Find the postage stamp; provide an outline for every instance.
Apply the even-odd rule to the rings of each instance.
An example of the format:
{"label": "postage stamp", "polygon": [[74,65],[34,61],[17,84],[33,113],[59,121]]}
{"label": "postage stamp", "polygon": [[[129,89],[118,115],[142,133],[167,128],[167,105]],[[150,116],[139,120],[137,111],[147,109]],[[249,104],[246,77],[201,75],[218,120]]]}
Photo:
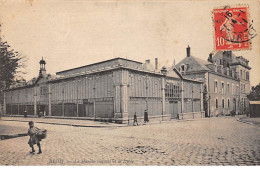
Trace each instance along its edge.
{"label": "postage stamp", "polygon": [[213,10],[214,23],[215,31],[215,49],[216,51],[225,50],[235,50],[250,49],[251,44],[250,41],[252,38],[256,36],[255,30],[252,25],[253,21],[249,22],[248,19],[248,7],[244,6],[246,7],[234,7],[236,8],[227,7],[216,9]]}

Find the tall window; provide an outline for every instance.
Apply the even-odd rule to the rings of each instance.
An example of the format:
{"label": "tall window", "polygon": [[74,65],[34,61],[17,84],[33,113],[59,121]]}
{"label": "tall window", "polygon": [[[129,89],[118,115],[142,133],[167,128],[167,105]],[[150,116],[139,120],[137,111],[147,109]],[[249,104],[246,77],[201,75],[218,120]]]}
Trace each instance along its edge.
{"label": "tall window", "polygon": [[224,94],[224,82],[221,82],[221,93]]}
{"label": "tall window", "polygon": [[222,99],[222,107],[224,110],[225,106],[224,99]]}
{"label": "tall window", "polygon": [[228,98],[228,108],[230,108],[230,100]]}
{"label": "tall window", "polygon": [[41,87],[40,90],[40,95],[45,95],[47,91],[47,88],[45,87]]}
{"label": "tall window", "polygon": [[246,72],[246,80],[250,81],[249,80],[249,72]]}
{"label": "tall window", "polygon": [[228,82],[226,89],[226,93],[229,94],[230,92],[230,86]]}
{"label": "tall window", "polygon": [[166,86],[165,90],[165,94],[166,98],[175,98],[180,97],[181,92],[181,88],[177,83],[176,85],[172,83],[167,83]]}
{"label": "tall window", "polygon": [[218,91],[218,82],[216,80],[214,83],[214,92],[217,93]]}
{"label": "tall window", "polygon": [[218,108],[218,99],[216,99],[216,108]]}
{"label": "tall window", "polygon": [[241,93],[245,93],[245,84],[241,84]]}

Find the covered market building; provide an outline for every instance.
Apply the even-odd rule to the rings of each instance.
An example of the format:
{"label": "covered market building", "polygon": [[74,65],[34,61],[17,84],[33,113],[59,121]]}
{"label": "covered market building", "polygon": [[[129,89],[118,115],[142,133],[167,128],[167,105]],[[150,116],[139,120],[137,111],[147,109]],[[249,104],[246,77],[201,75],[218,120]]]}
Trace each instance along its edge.
{"label": "covered market building", "polygon": [[103,120],[126,123],[134,119],[132,118],[136,113],[138,120],[142,120],[144,110],[148,110],[149,120],[168,120],[174,118],[182,119],[189,118],[199,118],[204,117],[203,104],[203,82],[185,78],[176,70],[174,66],[158,68],[158,58],[155,59],[155,67],[152,66],[149,59],[144,63],[122,58],[112,59],[80,67],[57,72],[55,76],[46,73],[45,67],[46,63],[43,59],[40,62],[40,69],[39,76],[30,81],[15,85],[4,91],[4,113],[7,115],[23,115],[24,111],[31,115],[36,116],[41,114],[47,117],[52,117]]}

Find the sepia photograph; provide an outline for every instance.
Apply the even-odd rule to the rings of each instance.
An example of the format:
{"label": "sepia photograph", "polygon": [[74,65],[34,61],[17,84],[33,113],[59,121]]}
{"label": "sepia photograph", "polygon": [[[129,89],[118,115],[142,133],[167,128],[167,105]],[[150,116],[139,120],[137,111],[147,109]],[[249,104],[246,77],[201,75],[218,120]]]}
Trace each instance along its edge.
{"label": "sepia photograph", "polygon": [[0,0],[0,166],[165,166],[260,166],[260,161],[260,0],[139,0]]}

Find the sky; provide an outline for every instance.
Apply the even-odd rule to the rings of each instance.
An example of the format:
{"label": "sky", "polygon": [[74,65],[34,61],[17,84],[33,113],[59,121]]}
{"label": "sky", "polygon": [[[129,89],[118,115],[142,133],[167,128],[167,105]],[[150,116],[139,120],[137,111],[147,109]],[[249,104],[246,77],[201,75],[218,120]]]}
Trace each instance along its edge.
{"label": "sky", "polygon": [[[209,53],[216,53],[214,49],[214,31],[212,17],[212,12],[213,8],[223,7],[227,5],[234,7],[241,3],[249,6],[250,21],[252,18],[254,29],[260,34],[260,3],[258,0],[240,1],[128,1],[101,1],[67,0],[0,0],[0,10],[1,34],[11,47],[23,55],[28,59],[25,69],[27,73],[24,77],[27,80],[39,75],[39,62],[43,56],[46,61],[46,67],[47,73],[55,74],[56,72],[118,57],[126,58],[142,62],[149,58],[153,64],[156,57],[161,65],[169,66],[182,60],[186,55],[186,46],[191,46],[191,55],[202,59],[207,60]],[[234,51],[235,55],[240,56],[241,55],[248,59],[251,67],[251,86],[257,85],[260,81],[259,73],[260,71],[260,40],[258,35],[252,41],[252,50]]]}

